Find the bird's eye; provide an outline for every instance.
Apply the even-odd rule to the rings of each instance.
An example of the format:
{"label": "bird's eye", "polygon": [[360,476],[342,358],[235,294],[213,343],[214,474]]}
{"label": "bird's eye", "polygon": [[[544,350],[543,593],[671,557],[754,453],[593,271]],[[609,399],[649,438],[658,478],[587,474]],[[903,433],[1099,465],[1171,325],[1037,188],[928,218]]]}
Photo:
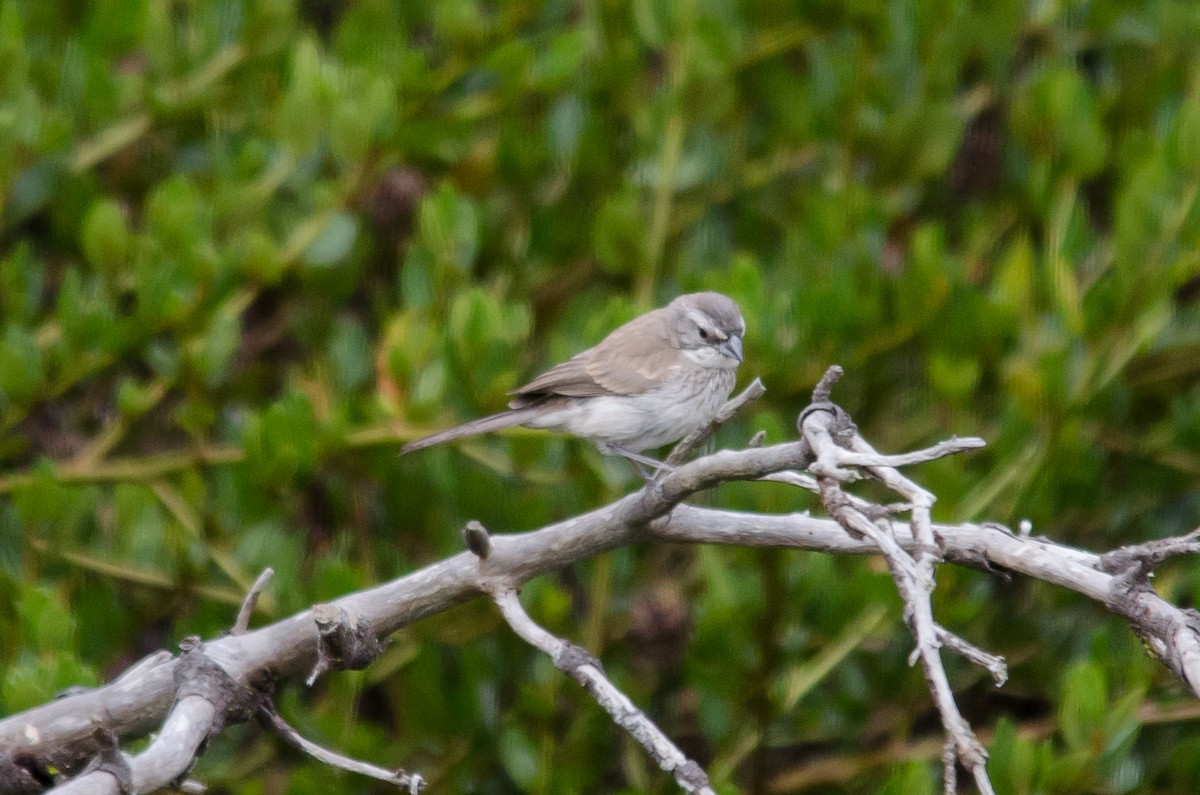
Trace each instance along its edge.
{"label": "bird's eye", "polygon": [[708,332],[703,328],[699,328],[699,334],[701,338],[707,340],[709,336]]}

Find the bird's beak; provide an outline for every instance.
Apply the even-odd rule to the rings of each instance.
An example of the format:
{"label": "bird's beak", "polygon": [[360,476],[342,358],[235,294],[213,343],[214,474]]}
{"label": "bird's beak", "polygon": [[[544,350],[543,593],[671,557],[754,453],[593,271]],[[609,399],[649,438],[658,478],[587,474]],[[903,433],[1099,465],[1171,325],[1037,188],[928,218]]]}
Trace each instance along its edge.
{"label": "bird's beak", "polygon": [[718,346],[718,350],[723,354],[742,363],[744,357],[743,346],[743,340],[741,336],[733,335]]}

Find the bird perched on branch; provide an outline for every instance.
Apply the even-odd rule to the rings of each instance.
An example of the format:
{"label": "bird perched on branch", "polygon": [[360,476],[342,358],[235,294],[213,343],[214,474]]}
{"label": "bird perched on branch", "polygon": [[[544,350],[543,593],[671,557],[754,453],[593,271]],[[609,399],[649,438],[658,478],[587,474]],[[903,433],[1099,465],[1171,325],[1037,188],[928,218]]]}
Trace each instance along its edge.
{"label": "bird perched on branch", "polygon": [[515,391],[508,410],[465,423],[404,445],[402,454],[459,438],[515,426],[563,432],[592,441],[604,452],[622,455],[636,464],[659,468],[661,463],[640,453],[678,440],[709,422],[730,395],[743,354],[745,322],[735,301],[717,292],[701,292],[681,296],[620,326],[595,346],[550,369]]}

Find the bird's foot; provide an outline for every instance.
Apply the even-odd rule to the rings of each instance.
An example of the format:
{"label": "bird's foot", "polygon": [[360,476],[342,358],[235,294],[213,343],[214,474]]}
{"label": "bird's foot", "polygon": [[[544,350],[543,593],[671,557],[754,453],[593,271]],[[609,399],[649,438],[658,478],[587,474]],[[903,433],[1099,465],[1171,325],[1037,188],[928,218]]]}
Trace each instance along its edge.
{"label": "bird's foot", "polygon": [[654,483],[666,474],[674,471],[674,467],[656,459],[641,454],[616,445],[606,445],[604,450],[625,457],[634,467],[647,484]]}

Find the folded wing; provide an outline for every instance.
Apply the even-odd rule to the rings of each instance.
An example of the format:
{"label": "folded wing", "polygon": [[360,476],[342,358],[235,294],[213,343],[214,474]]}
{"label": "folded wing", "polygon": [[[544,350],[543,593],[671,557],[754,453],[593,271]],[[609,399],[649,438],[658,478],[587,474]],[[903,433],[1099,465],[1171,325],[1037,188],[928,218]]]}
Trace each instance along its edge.
{"label": "folded wing", "polygon": [[529,383],[513,391],[514,398],[509,404],[511,408],[522,408],[552,397],[592,397],[606,395],[632,395],[644,393],[660,386],[670,367],[678,361],[678,351],[671,346],[661,310],[656,310],[627,323],[614,331],[599,344],[548,370]]}

